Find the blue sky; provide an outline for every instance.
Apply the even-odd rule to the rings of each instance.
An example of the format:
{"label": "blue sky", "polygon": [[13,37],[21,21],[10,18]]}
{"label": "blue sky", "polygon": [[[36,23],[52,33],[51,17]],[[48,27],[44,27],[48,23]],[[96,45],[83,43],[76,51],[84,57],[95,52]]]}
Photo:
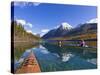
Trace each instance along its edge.
{"label": "blue sky", "polygon": [[45,34],[47,31],[56,27],[62,23],[62,22],[66,22],[70,24],[71,26],[75,27],[79,24],[81,23],[85,23],[85,22],[90,20],[94,18],[97,18],[97,8],[94,6],[84,6],[74,5],[70,5],[54,4],[42,3],[38,3],[28,2],[30,3],[24,2],[15,2],[14,5],[11,6],[14,6],[14,19],[18,20],[18,21],[23,23],[25,29],[30,32],[35,33],[33,34],[37,33],[41,35]]}

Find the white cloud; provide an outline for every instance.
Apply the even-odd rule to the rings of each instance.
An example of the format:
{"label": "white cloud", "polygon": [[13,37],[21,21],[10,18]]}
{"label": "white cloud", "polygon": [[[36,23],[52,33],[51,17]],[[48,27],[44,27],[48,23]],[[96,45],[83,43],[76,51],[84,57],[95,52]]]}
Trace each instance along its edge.
{"label": "white cloud", "polygon": [[31,33],[32,33],[32,30],[26,30],[26,32]]}
{"label": "white cloud", "polygon": [[33,25],[32,24],[28,22],[26,25],[30,27],[31,29]]}
{"label": "white cloud", "polygon": [[42,36],[48,32],[50,30],[48,29],[42,29],[41,31],[41,35],[39,36]]}
{"label": "white cloud", "polygon": [[37,35],[37,33],[32,33],[35,35]]}
{"label": "white cloud", "polygon": [[[26,21],[22,19],[18,19],[14,20],[19,24],[22,24],[20,25],[24,26],[24,27],[26,31],[26,32],[31,33],[33,34],[32,30],[31,30],[33,26],[31,23]],[[34,34],[36,34],[35,32]]]}
{"label": "white cloud", "polygon": [[40,46],[42,54],[43,53],[44,54],[48,54],[49,52],[50,51],[46,50],[46,48],[42,46]]}
{"label": "white cloud", "polygon": [[46,33],[50,30],[48,29],[44,29],[40,31],[43,33]]}
{"label": "white cloud", "polygon": [[26,25],[26,21],[21,19],[18,19],[16,20],[18,24],[19,23],[23,25]]}
{"label": "white cloud", "polygon": [[62,61],[65,62],[70,61],[68,60],[74,56],[74,55],[70,53],[63,53],[62,56]]}
{"label": "white cloud", "polygon": [[15,20],[17,21],[17,23],[24,25],[22,26],[27,26],[31,28],[34,26],[29,22],[24,21],[26,20],[20,19]]}

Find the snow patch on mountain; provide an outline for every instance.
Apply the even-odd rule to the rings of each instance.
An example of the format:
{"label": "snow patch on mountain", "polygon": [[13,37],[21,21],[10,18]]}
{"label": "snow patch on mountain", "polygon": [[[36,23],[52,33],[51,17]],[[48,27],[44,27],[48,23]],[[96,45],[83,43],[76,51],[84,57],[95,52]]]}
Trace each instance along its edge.
{"label": "snow patch on mountain", "polygon": [[54,29],[58,29],[59,28],[65,30],[69,30],[73,28],[70,24],[66,22],[62,22],[62,23],[54,28]]}
{"label": "snow patch on mountain", "polygon": [[97,23],[97,18],[93,18],[95,19],[92,19],[86,22],[87,23]]}
{"label": "snow patch on mountain", "polygon": [[61,25],[62,29],[66,29],[69,30],[73,28],[71,25],[66,22],[63,22]]}

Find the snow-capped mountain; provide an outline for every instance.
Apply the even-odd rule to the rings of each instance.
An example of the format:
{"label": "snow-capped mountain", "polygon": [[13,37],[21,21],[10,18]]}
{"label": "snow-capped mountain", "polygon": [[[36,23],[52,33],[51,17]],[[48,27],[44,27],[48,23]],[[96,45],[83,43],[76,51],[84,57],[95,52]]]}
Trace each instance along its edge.
{"label": "snow-capped mountain", "polygon": [[66,22],[62,22],[64,23],[60,23],[62,24],[58,27],[61,29],[65,30],[69,30],[73,28],[71,25]]}
{"label": "snow-capped mountain", "polygon": [[97,23],[97,18],[93,18],[95,19],[92,19],[86,22],[87,23]]}
{"label": "snow-capped mountain", "polygon": [[[70,31],[70,30],[74,28],[69,24],[66,22],[64,22],[62,23],[56,27],[56,28],[51,30],[46,34],[42,37],[44,38],[53,37],[57,37],[62,36],[66,34],[66,32]],[[49,35],[50,35],[50,36],[49,37]]]}
{"label": "snow-capped mountain", "polygon": [[89,33],[87,34],[92,33],[97,33],[97,19],[92,19],[86,22],[87,23],[81,24],[82,25],[75,27],[77,28],[74,28],[69,24],[65,22],[61,23],[57,28],[51,30],[42,37],[43,38],[45,39],[52,38],[58,37],[57,38],[59,37],[63,37],[68,36],[66,37],[71,36],[73,36],[71,37],[83,34],[86,34]]}
{"label": "snow-capped mountain", "polygon": [[83,25],[95,24],[99,23],[98,22],[97,18],[92,18],[94,19],[91,19],[87,21],[84,23],[82,23],[76,26],[78,28],[82,26]]}

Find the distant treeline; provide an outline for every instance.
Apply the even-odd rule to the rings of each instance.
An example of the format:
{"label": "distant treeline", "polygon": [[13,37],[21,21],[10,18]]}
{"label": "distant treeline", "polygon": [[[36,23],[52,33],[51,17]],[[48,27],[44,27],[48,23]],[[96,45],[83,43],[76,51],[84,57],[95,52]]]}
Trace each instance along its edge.
{"label": "distant treeline", "polygon": [[17,21],[12,21],[11,24],[11,34],[12,32],[11,36],[14,42],[36,42],[40,40],[40,37],[32,34],[33,33],[29,33],[24,29],[23,25],[20,25],[22,24],[15,22]]}

